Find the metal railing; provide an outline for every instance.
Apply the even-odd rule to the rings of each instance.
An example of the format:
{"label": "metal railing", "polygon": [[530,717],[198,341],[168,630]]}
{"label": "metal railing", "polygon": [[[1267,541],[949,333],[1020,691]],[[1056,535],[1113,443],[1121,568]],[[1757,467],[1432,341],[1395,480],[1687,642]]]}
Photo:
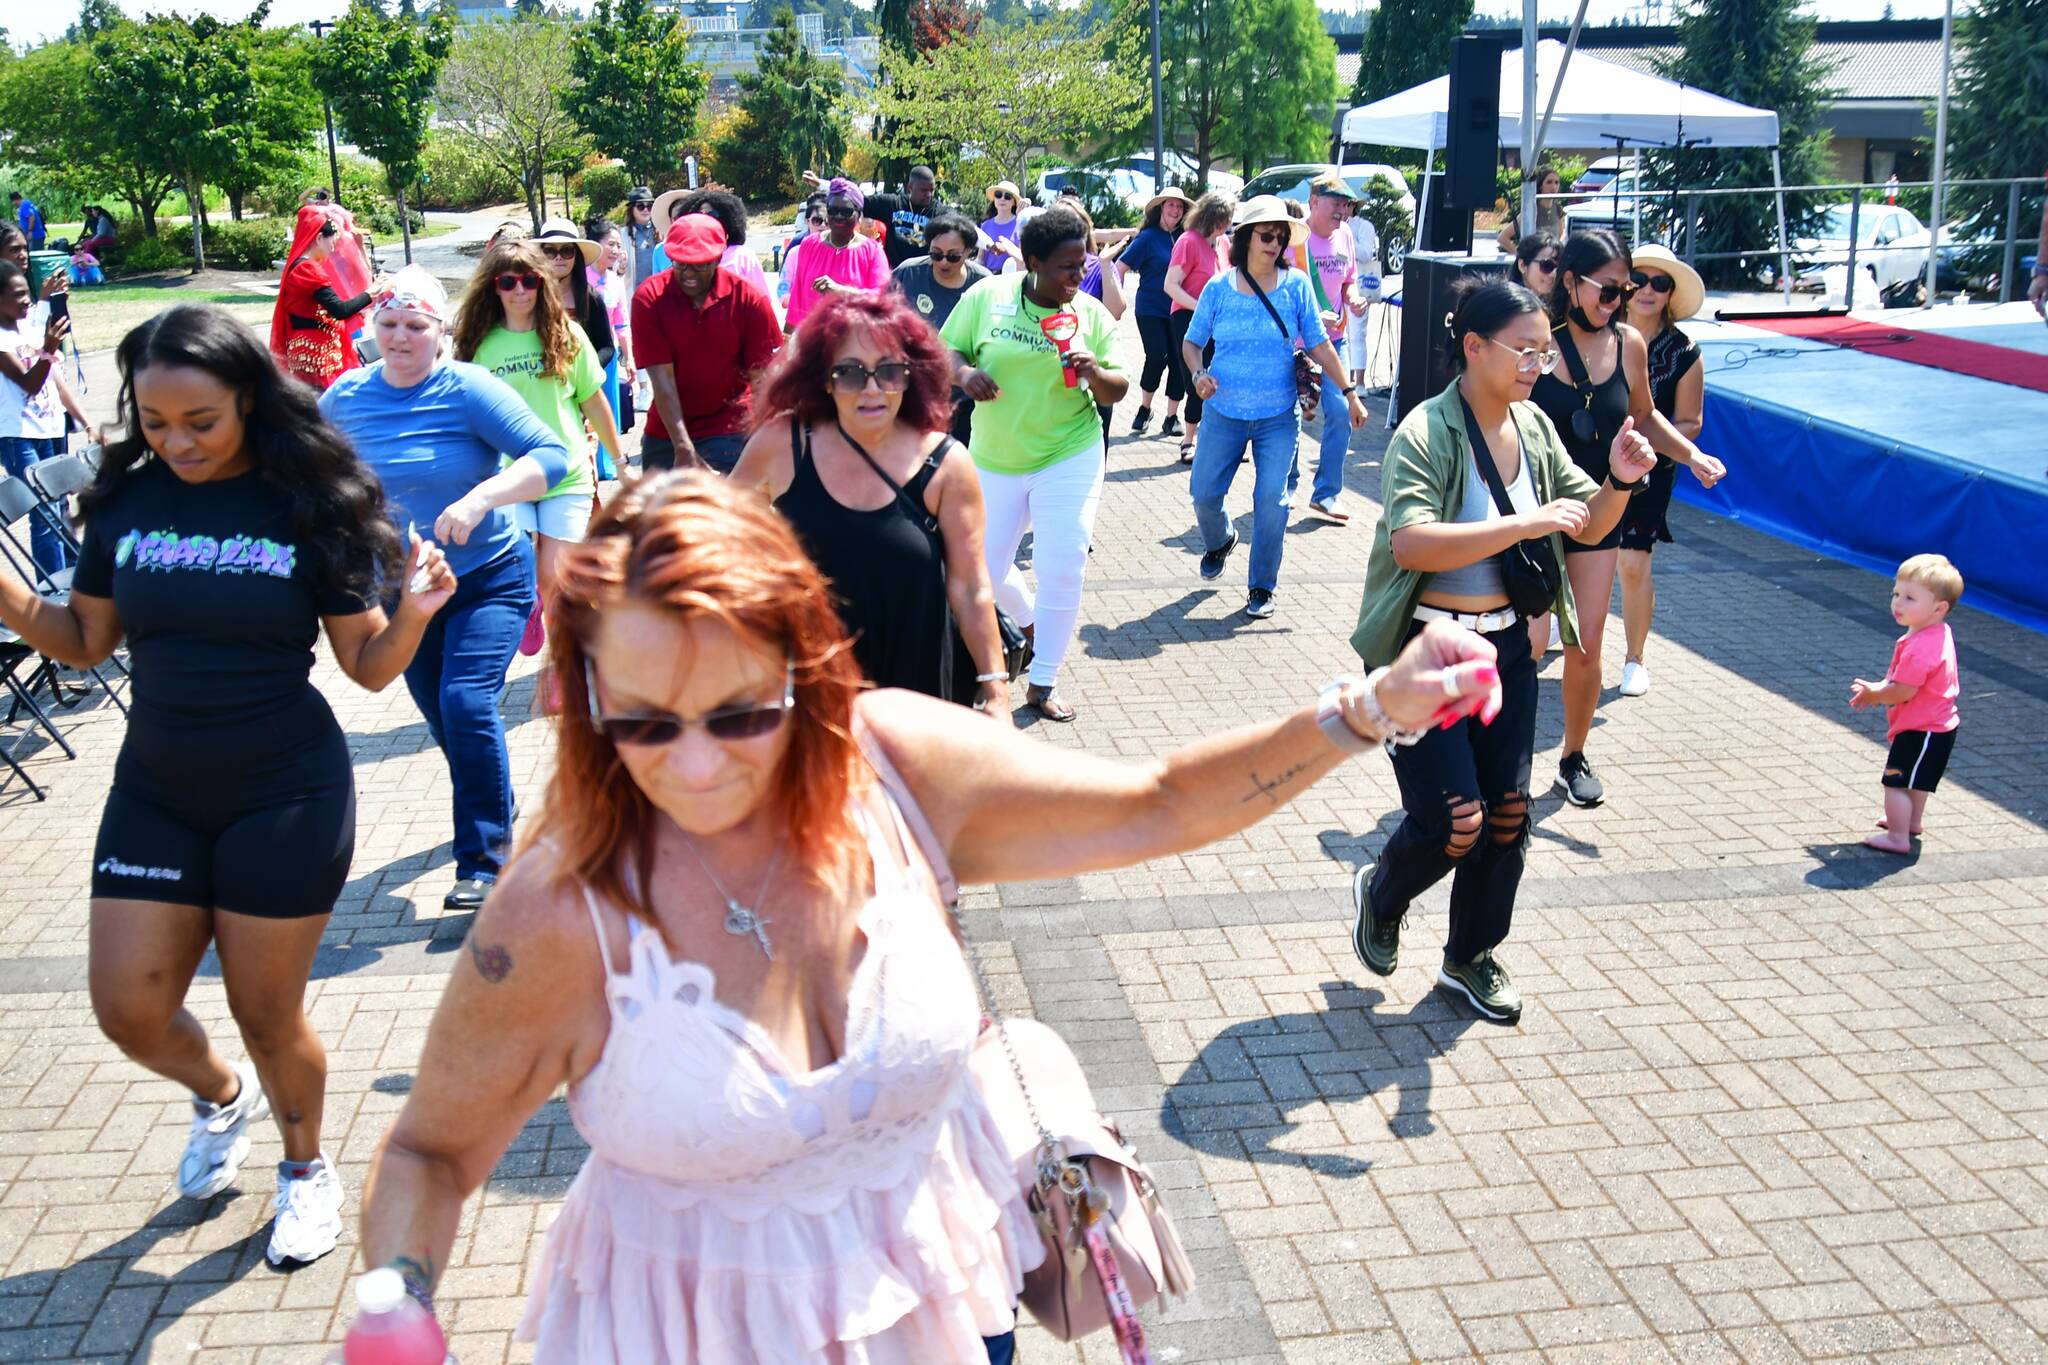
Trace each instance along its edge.
{"label": "metal railing", "polygon": [[1622,202],[1627,200],[1631,240],[1642,240],[1642,226],[1646,217],[1664,241],[1690,265],[1705,261],[1777,259],[1779,279],[1789,285],[1796,277],[1794,258],[1812,256],[1812,249],[1801,250],[1795,239],[1805,235],[1780,219],[1782,238],[1750,248],[1704,252],[1696,250],[1703,200],[1744,196],[1799,196],[1802,201],[1796,212],[1809,219],[1818,211],[1845,204],[1849,207],[1844,307],[1853,309],[1860,259],[1891,252],[1924,250],[1937,258],[1943,249],[1958,253],[1998,250],[1999,302],[2008,302],[2017,296],[2021,249],[2037,242],[2038,201],[2045,184],[2040,176],[1993,179],[1951,179],[1944,182],[1946,190],[1984,188],[2005,190],[2004,234],[1990,240],[1959,241],[1941,225],[1922,222],[1928,243],[1860,243],[1865,206],[1876,208],[1901,192],[1933,188],[1933,181],[1769,186],[1729,188],[1637,188],[1625,191],[1603,189],[1592,195],[1556,194],[1536,197],[1568,206],[1613,199],[1617,223]]}

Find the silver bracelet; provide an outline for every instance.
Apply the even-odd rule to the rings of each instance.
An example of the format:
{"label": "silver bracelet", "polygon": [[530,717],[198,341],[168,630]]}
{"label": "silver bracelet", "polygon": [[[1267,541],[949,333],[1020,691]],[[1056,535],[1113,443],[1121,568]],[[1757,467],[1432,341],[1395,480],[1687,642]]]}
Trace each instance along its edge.
{"label": "silver bracelet", "polygon": [[1390,748],[1396,746],[1406,747],[1416,744],[1427,733],[1426,729],[1404,731],[1394,722],[1377,698],[1377,686],[1391,671],[1391,667],[1383,666],[1370,671],[1362,683],[1362,701],[1368,723],[1380,734],[1383,744]]}
{"label": "silver bracelet", "polygon": [[1003,671],[978,674],[975,679],[976,683],[1006,682],[1010,681],[1010,675]]}

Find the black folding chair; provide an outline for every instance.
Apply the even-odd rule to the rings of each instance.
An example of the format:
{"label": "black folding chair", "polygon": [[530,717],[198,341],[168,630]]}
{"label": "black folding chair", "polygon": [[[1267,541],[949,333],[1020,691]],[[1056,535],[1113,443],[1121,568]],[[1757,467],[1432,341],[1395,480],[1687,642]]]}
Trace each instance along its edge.
{"label": "black folding chair", "polygon": [[[11,724],[23,705],[70,756],[76,756],[15,674],[22,664],[38,656],[10,630],[0,625],[0,684],[5,686],[14,701],[6,721]],[[47,793],[20,764],[13,752],[12,743],[0,743],[0,757],[11,775],[20,777],[38,802],[47,799]],[[5,789],[5,775],[0,775],[0,791]]]}
{"label": "black folding chair", "polygon": [[[15,526],[43,518],[44,502],[23,479],[0,476],[0,558],[47,602],[58,607],[66,605],[73,575],[71,567],[49,573],[35,562],[27,537],[17,534]],[[37,685],[45,686],[56,704],[64,706],[83,698],[83,690],[67,698],[57,675],[55,662],[44,655],[40,664],[27,680],[24,690],[31,693]],[[98,665],[86,670],[125,716],[127,708]],[[54,738],[70,753],[70,747],[43,717]],[[18,695],[8,717],[11,722],[22,699]],[[128,670],[115,659],[114,665],[125,677]]]}
{"label": "black folding chair", "polygon": [[[89,460],[78,454],[68,454],[30,466],[26,479],[41,497],[35,513],[69,548],[75,560],[82,552],[82,545],[72,520],[70,499],[91,483],[95,470]],[[126,681],[132,677],[119,647],[107,661]],[[120,698],[118,689],[95,670],[94,676],[100,678],[110,700],[126,714],[127,708]],[[100,447],[88,446],[87,451],[96,455]]]}

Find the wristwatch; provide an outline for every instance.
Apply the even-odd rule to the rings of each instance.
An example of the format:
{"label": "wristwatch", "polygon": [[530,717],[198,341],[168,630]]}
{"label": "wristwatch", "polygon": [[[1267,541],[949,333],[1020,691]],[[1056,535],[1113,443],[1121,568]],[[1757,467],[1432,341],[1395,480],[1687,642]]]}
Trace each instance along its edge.
{"label": "wristwatch", "polygon": [[1633,494],[1643,488],[1647,484],[1648,474],[1630,482],[1622,482],[1615,480],[1610,470],[1606,478],[1606,482],[1617,491]]}

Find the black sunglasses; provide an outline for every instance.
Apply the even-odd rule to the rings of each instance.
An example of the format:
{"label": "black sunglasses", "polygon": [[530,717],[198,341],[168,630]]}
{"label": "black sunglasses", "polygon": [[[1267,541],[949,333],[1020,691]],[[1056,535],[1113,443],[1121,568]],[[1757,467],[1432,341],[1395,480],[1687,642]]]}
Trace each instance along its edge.
{"label": "black sunglasses", "polygon": [[992,199],[1000,201],[1007,201],[1014,200],[1016,196],[1007,191],[997,191],[992,194]]}
{"label": "black sunglasses", "polygon": [[961,263],[967,259],[967,254],[963,251],[950,251],[932,250],[929,254],[930,260],[934,263]]}
{"label": "black sunglasses", "polygon": [[1527,263],[1530,267],[1543,274],[1554,274],[1558,267],[1557,259],[1553,257],[1547,258],[1538,258]]}
{"label": "black sunglasses", "polygon": [[573,246],[561,245],[542,244],[540,248],[543,254],[548,257],[558,259],[577,256],[581,254],[579,249]]}
{"label": "black sunglasses", "polygon": [[1253,234],[1259,242],[1270,245],[1285,242],[1290,234],[1285,229],[1257,229]]}
{"label": "black sunglasses", "polygon": [[913,367],[902,361],[883,361],[872,369],[860,363],[848,361],[834,366],[830,372],[831,385],[834,389],[857,392],[864,390],[871,378],[881,392],[900,393],[908,388]]}
{"label": "black sunglasses", "polygon": [[786,664],[781,698],[776,702],[722,707],[692,721],[661,710],[606,715],[600,711],[593,662],[586,656],[583,661],[591,724],[615,745],[656,746],[674,743],[691,724],[700,725],[712,738],[722,741],[735,741],[761,737],[777,729],[794,706],[793,663]]}
{"label": "black sunglasses", "polygon": [[[1598,298],[1600,306],[1608,306],[1633,296],[1638,287],[1635,283],[1618,284],[1606,283],[1598,284],[1599,292]],[[1599,283],[1594,281],[1584,281],[1588,283]]]}
{"label": "black sunglasses", "polygon": [[1668,275],[1652,274],[1641,271],[1634,271],[1631,275],[1631,282],[1640,289],[1645,288],[1656,294],[1670,294],[1675,287],[1674,282]]}
{"label": "black sunglasses", "polygon": [[523,289],[527,291],[537,291],[542,283],[536,274],[521,272],[506,272],[495,276],[495,287],[500,292],[512,292],[516,289]]}
{"label": "black sunglasses", "polygon": [[831,219],[839,220],[856,218],[859,211],[851,206],[841,205],[827,206],[826,216]]}

